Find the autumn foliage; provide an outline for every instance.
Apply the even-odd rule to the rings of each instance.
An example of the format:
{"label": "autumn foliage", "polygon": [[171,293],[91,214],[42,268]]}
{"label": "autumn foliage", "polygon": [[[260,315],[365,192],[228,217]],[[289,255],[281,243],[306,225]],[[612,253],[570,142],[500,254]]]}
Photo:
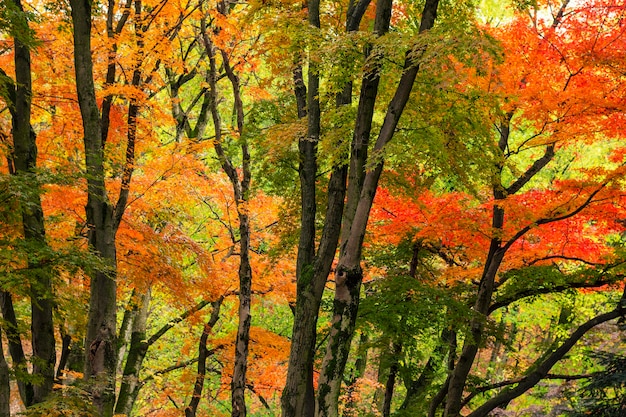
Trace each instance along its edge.
{"label": "autumn foliage", "polygon": [[[32,371],[31,303],[41,261],[53,277],[47,295],[52,301],[56,351],[54,395],[40,405],[46,413],[62,409],[63,398],[88,404],[96,397],[88,375],[80,385],[93,343],[85,343],[95,273],[114,277],[117,320],[112,411],[126,415],[288,415],[283,397],[299,309],[309,305],[301,290],[318,271],[323,241],[332,232],[330,203],[334,197],[343,211],[317,309],[305,313],[314,319],[315,343],[299,403],[314,404],[311,416],[323,417],[328,393],[319,384],[332,376],[334,339],[344,335],[346,361],[333,407],[345,415],[403,415],[482,416],[501,407],[516,410],[566,406],[534,387],[540,382],[570,396],[578,386],[574,381],[598,369],[579,347],[584,336],[588,350],[617,350],[619,329],[607,323],[620,316],[618,294],[623,288],[626,151],[626,7],[611,0],[513,2],[497,5],[428,1],[426,6],[400,1],[389,5],[389,17],[380,12],[387,2],[202,1],[146,0],[90,2],[92,79],[102,128],[102,195],[120,220],[112,235],[112,263],[91,245],[95,227],[90,222],[91,182],[75,67],[73,2],[0,1],[0,154],[0,295],[15,305],[16,319],[3,300],[1,331],[0,392],[10,391],[1,374],[21,385],[11,384],[11,412],[42,413],[27,403],[23,386],[40,383]],[[37,147],[35,167],[25,177],[15,170],[15,53],[21,41],[31,53],[32,82],[30,123]],[[351,325],[338,325],[342,279],[350,261],[358,283]],[[45,245],[34,245],[27,237],[28,209],[40,197],[45,223]],[[245,409],[232,400],[242,338],[245,342]],[[304,202],[306,145],[314,142],[313,200]],[[352,186],[380,171],[372,192],[360,185],[357,201],[373,197],[372,210],[356,211]],[[405,107],[394,114],[397,82],[416,69]],[[310,220],[312,254],[306,263],[302,254],[306,203],[316,208]],[[373,100],[366,140],[355,137],[367,100]],[[433,4],[437,13],[431,29],[420,31],[421,13]],[[364,214],[366,233],[354,241],[348,235]],[[246,303],[245,277],[251,278],[249,321],[239,307]],[[381,140],[388,119],[398,116],[387,139]],[[14,351],[23,345],[27,363],[19,364]],[[356,9],[361,13],[355,28],[346,23]],[[28,28],[17,25],[16,13],[28,20]],[[319,130],[314,124],[315,102],[319,107]],[[362,166],[355,168],[356,155],[366,155]],[[316,22],[311,13],[314,4],[321,8]],[[357,243],[358,257],[348,252]]]}

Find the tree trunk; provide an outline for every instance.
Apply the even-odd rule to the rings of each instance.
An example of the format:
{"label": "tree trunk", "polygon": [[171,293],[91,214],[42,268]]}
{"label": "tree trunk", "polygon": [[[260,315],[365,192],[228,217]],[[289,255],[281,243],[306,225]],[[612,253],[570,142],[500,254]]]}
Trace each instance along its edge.
{"label": "tree trunk", "polygon": [[101,119],[96,99],[91,51],[91,0],[70,0],[71,12],[74,31],[74,52],[77,92],[84,132],[88,200],[86,207],[86,213],[90,246],[105,262],[108,269],[96,271],[91,278],[90,293],[90,303],[85,344],[86,357],[85,366],[85,376],[96,408],[102,416],[112,416],[115,402],[115,383],[117,359],[116,347],[116,259],[115,236],[120,217],[114,219],[114,209],[107,195],[104,179],[104,156]]}
{"label": "tree trunk", "polygon": [[[499,237],[492,240],[489,254],[480,283],[474,309],[477,314],[470,322],[470,333],[465,339],[463,348],[457,364],[452,372],[448,390],[446,406],[444,416],[451,417],[460,415],[462,397],[466,381],[482,340],[486,317],[493,292],[496,274],[504,256]],[[504,210],[498,207],[494,207],[493,222],[493,230],[501,230],[504,217]]]}
{"label": "tree trunk", "polygon": [[202,334],[200,338],[199,346],[197,370],[197,374],[191,399],[189,404],[185,409],[185,417],[195,417],[202,394],[206,373],[206,361],[212,352],[209,351],[207,347],[207,340],[214,326],[219,319],[219,315],[223,297],[222,297],[212,303],[213,308],[210,320],[204,325]]}
{"label": "tree trunk", "polygon": [[232,385],[232,417],[246,417],[245,393],[246,381],[246,375],[248,363],[249,334],[251,319],[251,292],[252,272],[249,259],[250,231],[249,219],[245,212],[245,208],[242,208],[239,214],[240,230],[240,244],[239,293],[239,321],[236,341],[235,358]]}
{"label": "tree trunk", "polygon": [[10,406],[11,400],[10,391],[10,383],[9,368],[4,355],[4,348],[3,343],[1,343],[2,338],[2,334],[0,331],[0,417],[10,417]]}
{"label": "tree trunk", "polygon": [[383,417],[389,417],[391,412],[391,405],[395,384],[396,378],[399,371],[399,357],[402,351],[402,344],[395,341],[392,345],[392,361],[386,383],[385,384],[384,399],[383,403],[382,412]]}
{"label": "tree trunk", "polygon": [[13,372],[17,381],[20,397],[26,407],[32,405],[34,393],[32,383],[24,381],[28,378],[27,362],[23,349],[20,336],[18,332],[18,325],[12,301],[12,297],[10,293],[4,291],[0,291],[0,305],[5,325],[2,326],[5,330],[7,337],[9,351],[12,361]]}
{"label": "tree trunk", "polygon": [[297,417],[304,416],[312,416],[315,408],[315,398],[313,384],[313,366],[315,351],[318,313],[325,284],[328,277],[339,239],[345,192],[345,183],[347,172],[345,168],[336,168],[331,175],[328,187],[328,204],[326,214],[326,219],[317,255],[313,264],[297,275],[297,295],[287,380],[281,399],[283,416]]}
{"label": "tree trunk", "polygon": [[[505,187],[502,181],[503,162],[498,162],[493,187],[494,206],[492,210],[492,225],[493,235],[478,289],[473,309],[476,313],[470,322],[470,334],[465,339],[459,360],[450,376],[446,405],[444,412],[444,417],[456,417],[460,415],[462,404],[462,397],[468,376],[483,338],[486,319],[489,315],[493,292],[495,288],[495,280],[502,261],[509,247],[530,228],[527,228],[519,232],[504,244],[501,239],[504,222],[504,209],[497,203],[520,190],[525,185],[554,158],[554,144],[547,146],[544,155],[536,161],[509,186]],[[510,133],[510,122],[513,115],[508,113],[500,127],[500,134],[498,145],[503,158],[508,145]],[[544,222],[555,221],[543,219]]]}
{"label": "tree trunk", "polygon": [[[231,384],[232,417],[245,417],[247,413],[245,401],[246,377],[248,364],[249,336],[251,321],[251,298],[252,270],[250,262],[250,238],[251,231],[247,205],[250,195],[251,169],[250,164],[251,158],[244,130],[244,110],[241,95],[239,79],[229,61],[229,55],[221,50],[222,66],[232,87],[237,126],[237,132],[241,143],[240,147],[242,163],[241,170],[241,177],[222,145],[223,140],[220,115],[218,109],[218,90],[217,83],[218,79],[216,59],[217,48],[212,42],[207,32],[206,22],[204,19],[201,24],[204,44],[208,54],[210,67],[209,77],[210,91],[210,107],[214,125],[215,135],[214,148],[223,170],[230,180],[237,209],[239,225],[239,292],[238,327],[235,348],[235,354],[233,374]],[[227,1],[218,4],[218,11],[223,14],[227,14],[229,5]]]}
{"label": "tree trunk", "polygon": [[[364,177],[362,189],[353,196],[358,195],[358,202],[355,206],[354,217],[348,230],[344,229],[340,257],[337,265],[335,277],[335,295],[333,317],[326,353],[324,357],[319,383],[316,410],[316,417],[336,417],[338,413],[338,400],[342,378],[348,356],[359,304],[360,290],[363,274],[360,266],[362,246],[370,211],[383,167],[382,159]],[[419,67],[416,54],[406,54],[405,69],[389,106],[373,152],[379,157],[384,148],[392,138],[396,127],[408,100]],[[424,7],[420,29],[420,33],[431,28],[434,24],[438,6],[438,0],[428,0]],[[351,207],[350,195],[346,206]]]}
{"label": "tree trunk", "polygon": [[[44,218],[41,204],[39,187],[34,172],[36,165],[37,154],[36,137],[31,125],[31,110],[32,88],[30,51],[22,41],[15,36],[15,70],[16,74],[15,93],[12,113],[14,150],[13,158],[16,175],[22,176],[35,192],[30,194],[27,201],[20,201],[25,240],[34,242],[44,252],[47,247],[45,236]],[[38,382],[33,385],[34,390],[33,403],[42,402],[52,389],[56,358],[52,311],[52,299],[51,270],[40,257],[33,253],[29,254],[28,267],[31,272],[30,283],[31,313],[32,317],[31,328],[33,354],[32,371]],[[12,0],[19,10],[15,24],[29,27],[20,0]]]}
{"label": "tree trunk", "polygon": [[139,296],[139,300],[136,302],[137,308],[135,317],[133,321],[129,349],[124,369],[119,393],[115,409],[115,414],[119,414],[130,415],[134,404],[135,398],[131,395],[139,385],[139,375],[142,365],[144,359],[148,349],[148,344],[146,340],[146,326],[148,314],[148,309],[151,299],[151,291],[149,287],[145,293]]}
{"label": "tree trunk", "polygon": [[116,372],[121,374],[122,370],[123,362],[127,350],[131,340],[133,329],[133,324],[141,307],[141,305],[138,299],[143,299],[143,297],[137,293],[137,289],[135,287],[132,291],[127,305],[124,309],[124,313],[118,334],[118,339],[117,352],[118,350],[117,367]]}
{"label": "tree trunk", "polygon": [[[313,367],[313,358],[315,353],[316,325],[323,288],[314,270],[315,238],[315,219],[317,211],[316,198],[317,152],[317,143],[319,139],[319,105],[318,94],[319,78],[313,67],[308,74],[309,90],[305,88],[301,65],[298,65],[294,72],[295,93],[298,106],[298,114],[300,118],[308,117],[307,126],[307,137],[299,139],[298,145],[300,158],[299,169],[301,208],[300,233],[298,246],[296,268],[296,301],[289,361],[286,381],[281,398],[282,417],[312,417],[314,408]],[[309,22],[316,20],[310,15],[317,9],[309,8]]]}
{"label": "tree trunk", "polygon": [[[313,385],[313,364],[315,352],[317,322],[321,300],[325,284],[328,278],[340,237],[348,170],[347,166],[339,165],[334,167],[328,184],[326,215],[318,250],[315,256],[315,219],[316,215],[317,145],[320,129],[319,92],[319,77],[314,68],[309,71],[308,90],[304,87],[301,67],[299,65],[294,72],[295,93],[298,105],[298,113],[300,117],[308,116],[308,136],[299,142],[301,160],[299,169],[301,190],[301,230],[298,250],[297,273],[297,290],[294,323],[287,378],[281,400],[283,417],[313,417],[315,408],[315,395]],[[370,0],[351,2],[347,15],[346,28],[348,32],[358,30],[359,24]],[[337,106],[350,104],[352,100],[352,83],[348,82],[341,93],[337,95]],[[319,3],[309,5],[309,23],[315,27],[320,27],[319,16]]]}
{"label": "tree trunk", "polygon": [[62,346],[61,347],[61,353],[58,365],[56,376],[57,380],[63,376],[63,372],[67,366],[68,360],[70,353],[70,348],[72,339],[70,334],[66,333],[65,329],[62,328],[60,329]]}

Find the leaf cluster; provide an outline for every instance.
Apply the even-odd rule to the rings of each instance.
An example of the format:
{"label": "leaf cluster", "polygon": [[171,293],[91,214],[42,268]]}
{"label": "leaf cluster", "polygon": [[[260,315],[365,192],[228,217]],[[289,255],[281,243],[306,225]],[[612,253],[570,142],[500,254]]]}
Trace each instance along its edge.
{"label": "leaf cluster", "polygon": [[93,400],[88,393],[77,385],[64,385],[58,387],[47,397],[46,401],[32,406],[26,409],[26,411],[20,413],[19,416],[28,417],[97,417],[99,414],[92,404]]}
{"label": "leaf cluster", "polygon": [[29,48],[36,48],[41,42],[36,38],[34,30],[30,28],[28,22],[31,21],[37,21],[37,17],[34,13],[22,10],[11,0],[2,0],[0,3],[0,33],[8,33],[10,37],[19,40],[19,42]]}
{"label": "leaf cluster", "polygon": [[591,415],[601,417],[621,417],[626,416],[626,356],[615,352],[599,351],[592,351],[587,354],[599,365],[604,369],[593,374],[576,393],[581,397],[575,403],[573,412],[569,413],[568,416],[575,417],[581,417]]}

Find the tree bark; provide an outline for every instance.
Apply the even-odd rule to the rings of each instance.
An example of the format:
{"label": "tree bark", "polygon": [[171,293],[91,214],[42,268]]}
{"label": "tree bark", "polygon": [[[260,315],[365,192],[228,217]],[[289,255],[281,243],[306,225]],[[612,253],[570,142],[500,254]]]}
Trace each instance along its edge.
{"label": "tree bark", "polygon": [[[370,211],[383,167],[384,161],[380,160],[365,176],[361,190],[353,195],[358,197],[354,212],[354,218],[350,224],[348,230],[344,229],[340,254],[335,276],[335,296],[331,329],[319,381],[316,409],[316,417],[336,417],[338,413],[338,400],[342,378],[349,351],[357,314],[363,273],[360,265],[362,246]],[[383,149],[390,141],[407,102],[419,68],[415,54],[406,54],[405,69],[389,106],[374,148],[375,156],[379,157]],[[428,0],[424,7],[420,29],[420,33],[431,28],[434,24],[438,6],[438,0]],[[347,208],[354,204],[349,200],[354,197],[348,196]]]}
{"label": "tree bark", "polygon": [[70,0],[71,12],[74,31],[74,54],[77,90],[84,132],[88,200],[86,207],[86,213],[90,246],[103,260],[109,269],[97,270],[91,278],[90,301],[85,348],[86,353],[85,374],[93,399],[94,405],[102,416],[112,416],[115,401],[116,351],[116,262],[115,236],[119,220],[114,218],[114,209],[107,195],[104,179],[104,152],[102,144],[102,125],[96,99],[91,48],[91,0]]}
{"label": "tree bark", "polygon": [[[14,145],[13,159],[16,175],[21,176],[34,191],[27,196],[28,201],[20,201],[25,239],[34,243],[44,252],[47,248],[43,213],[40,196],[40,189],[35,173],[37,158],[36,137],[31,125],[31,105],[32,93],[31,60],[29,48],[19,38],[14,37],[15,48],[14,57],[16,78],[15,87],[15,101],[9,104],[11,108],[13,141]],[[51,268],[41,256],[31,253],[28,258],[28,268],[30,273],[31,323],[32,349],[33,347],[32,373],[41,381],[33,384],[33,403],[42,402],[52,390],[56,358],[52,311],[53,301]],[[17,19],[13,24],[28,28],[28,24],[20,0],[12,0],[21,13],[16,14]]]}
{"label": "tree bark", "polygon": [[222,297],[212,303],[213,308],[210,320],[204,325],[202,334],[199,341],[199,348],[197,370],[197,374],[191,399],[189,404],[185,409],[185,417],[195,417],[202,394],[206,372],[206,361],[211,353],[207,347],[207,340],[214,326],[219,319],[220,308],[224,298]]}
{"label": "tree bark", "polygon": [[13,371],[17,380],[18,390],[23,403],[27,407],[33,404],[34,393],[32,383],[25,381],[28,374],[26,357],[24,353],[20,336],[18,332],[18,324],[13,305],[11,293],[0,290],[0,306],[5,324],[3,327],[7,336],[9,352],[11,357]]}
{"label": "tree bark", "polygon": [[139,374],[141,367],[149,346],[147,342],[146,333],[146,326],[148,314],[148,309],[151,299],[151,291],[149,287],[144,294],[140,295],[137,303],[138,307],[135,317],[133,321],[129,348],[116,405],[115,410],[115,414],[119,414],[130,415],[134,404],[135,397],[132,395],[139,385]]}
{"label": "tree bark", "polygon": [[[10,406],[11,400],[10,391],[10,385],[9,368],[4,355],[4,348],[2,343],[0,343],[0,417],[10,417]],[[2,335],[0,331],[0,340],[1,342]]]}

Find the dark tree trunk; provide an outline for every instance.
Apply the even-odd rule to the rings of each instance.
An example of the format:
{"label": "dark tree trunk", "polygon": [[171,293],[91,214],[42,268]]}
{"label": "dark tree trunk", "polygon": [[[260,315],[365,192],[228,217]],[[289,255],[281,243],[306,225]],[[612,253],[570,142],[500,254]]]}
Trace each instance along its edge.
{"label": "dark tree trunk", "polygon": [[382,412],[383,417],[389,417],[391,412],[391,404],[396,380],[399,370],[399,357],[402,351],[402,343],[395,342],[392,346],[392,362],[387,379],[385,384],[384,399],[383,403]]}
{"label": "dark tree trunk", "polygon": [[[318,95],[319,78],[313,67],[309,73],[309,90],[305,87],[302,69],[299,64],[294,71],[295,94],[298,105],[298,116],[302,118],[307,117],[307,136],[299,139],[298,145],[300,158],[299,169],[301,208],[300,231],[296,267],[296,301],[289,362],[286,382],[281,399],[282,417],[312,417],[314,409],[313,362],[315,351],[316,329],[317,317],[323,288],[316,279],[314,268],[315,240],[315,219],[317,211],[315,182],[317,173],[317,143],[319,139],[319,104]],[[310,16],[319,8],[319,4],[309,9],[309,22],[319,21],[319,17]]]}
{"label": "dark tree trunk", "polygon": [[[328,278],[340,237],[348,171],[348,166],[339,165],[334,167],[328,184],[326,213],[324,225],[317,253],[315,253],[315,236],[317,161],[317,145],[320,129],[319,88],[319,77],[314,66],[309,70],[308,91],[304,85],[301,67],[299,65],[294,72],[295,95],[297,100],[299,117],[308,117],[308,126],[307,137],[299,140],[300,160],[299,168],[301,191],[301,231],[298,249],[297,272],[297,294],[287,379],[281,400],[283,417],[313,417],[315,410],[315,394],[313,386],[313,365],[315,350],[318,313],[325,284]],[[357,29],[370,0],[350,2],[346,25],[346,30],[350,32]],[[352,102],[352,83],[348,82],[337,98],[338,107]],[[308,5],[309,23],[315,27],[320,27],[319,14],[319,2]]]}
{"label": "dark tree trunk", "polygon": [[[444,417],[456,417],[460,415],[464,390],[470,370],[478,352],[479,346],[483,340],[485,323],[490,311],[490,307],[495,286],[495,280],[502,261],[509,247],[530,228],[527,228],[519,232],[507,242],[502,242],[501,237],[504,224],[504,210],[501,206],[494,204],[492,215],[492,228],[494,232],[478,289],[473,309],[476,313],[470,322],[470,335],[465,338],[462,350],[457,363],[450,377],[446,404],[444,412]],[[543,156],[537,160],[508,187],[503,186],[501,175],[503,167],[502,163],[496,166],[496,174],[493,186],[493,195],[496,202],[516,193],[550,162],[554,156],[554,145],[548,145]],[[498,146],[503,157],[508,146],[512,114],[508,114],[500,127],[500,134]],[[542,220],[548,222],[555,221],[555,219]]]}
{"label": "dark tree trunk", "polygon": [[[317,417],[335,417],[338,413],[338,399],[344,370],[349,352],[358,310],[360,291],[363,275],[360,265],[362,246],[370,211],[384,163],[381,159],[363,178],[363,184],[360,191],[348,196],[347,213],[354,203],[354,217],[344,228],[341,250],[335,276],[335,295],[332,325],[319,381],[316,411]],[[407,102],[419,68],[416,54],[406,54],[405,69],[390,103],[373,152],[378,157],[392,138],[398,122]],[[420,32],[430,29],[434,24],[438,6],[438,0],[428,0],[424,7],[420,28]],[[382,6],[386,0],[381,0],[381,6],[377,7],[377,17],[387,9]],[[349,200],[357,196],[359,200],[356,204]]]}
{"label": "dark tree trunk", "polygon": [[12,297],[10,293],[4,291],[0,291],[0,305],[5,324],[3,327],[7,336],[9,352],[11,357],[13,370],[16,378],[20,397],[26,407],[32,405],[34,395],[32,383],[24,381],[28,378],[27,361],[23,349],[20,336],[18,332],[18,325],[12,301]]}
{"label": "dark tree trunk", "polygon": [[245,393],[246,383],[246,375],[248,364],[249,335],[251,320],[251,294],[252,272],[249,258],[250,228],[248,215],[244,214],[244,209],[239,212],[240,244],[239,293],[239,306],[238,315],[239,321],[236,341],[235,358],[232,385],[232,417],[246,417]]}
{"label": "dark tree trunk", "polygon": [[[201,28],[205,48],[208,54],[210,67],[208,76],[210,88],[209,97],[209,107],[211,111],[215,133],[214,148],[223,171],[229,178],[233,192],[233,197],[237,205],[239,228],[239,292],[238,327],[235,348],[235,355],[233,374],[231,385],[232,417],[245,417],[247,413],[245,400],[246,376],[248,365],[249,337],[251,321],[251,300],[252,270],[250,262],[250,240],[251,234],[250,221],[246,206],[250,198],[251,166],[251,158],[244,130],[244,110],[241,95],[239,79],[229,61],[229,55],[223,51],[219,51],[222,59],[222,66],[230,83],[234,100],[234,109],[236,117],[238,137],[241,142],[241,177],[230,156],[226,152],[223,146],[221,119],[218,109],[218,79],[216,57],[218,50],[208,35],[206,23],[203,19]],[[225,1],[218,4],[219,13],[228,14],[229,2]]]}
{"label": "dark tree trunk", "polygon": [[85,374],[93,399],[94,405],[102,416],[112,416],[115,402],[115,383],[117,359],[116,324],[116,259],[115,236],[121,215],[116,219],[113,207],[107,195],[104,179],[104,154],[102,136],[102,125],[96,99],[91,51],[91,2],[87,0],[70,0],[74,33],[74,53],[77,91],[84,132],[88,200],[86,207],[86,214],[89,233],[89,245],[105,262],[108,269],[96,271],[91,278],[89,311],[85,344]]}
{"label": "dark tree trunk", "polygon": [[213,308],[210,320],[204,325],[202,334],[199,343],[199,347],[197,369],[197,374],[192,395],[189,405],[185,409],[185,417],[195,417],[202,394],[206,373],[206,362],[212,352],[207,349],[207,340],[214,326],[219,319],[220,310],[223,298],[221,298],[212,303]]}
{"label": "dark tree trunk", "polygon": [[[20,201],[25,240],[34,242],[44,252],[47,247],[45,236],[44,220],[40,197],[39,185],[35,177],[35,173],[37,154],[36,137],[31,125],[31,110],[32,88],[30,51],[24,43],[15,37],[15,101],[12,105],[12,128],[14,147],[13,159],[16,175],[21,176],[27,181],[30,188],[37,191],[30,194],[27,201]],[[31,328],[33,354],[32,371],[39,382],[33,384],[33,403],[42,402],[52,389],[56,358],[52,311],[52,296],[51,269],[41,257],[29,253],[28,266],[31,273],[30,282],[31,313],[32,317]],[[20,0],[12,0],[20,11],[14,24],[27,28],[28,24]]]}
{"label": "dark tree trunk", "polygon": [[[479,287],[474,309],[479,315],[470,321],[470,334],[466,337],[460,357],[452,374],[448,388],[447,401],[444,415],[450,417],[459,415],[461,410],[461,401],[467,378],[483,337],[486,314],[490,303],[494,288],[496,274],[504,256],[504,252],[501,247],[499,238],[492,239],[488,258]],[[503,223],[504,211],[496,205],[493,215],[493,230],[501,230]]]}
{"label": "dark tree trunk", "polygon": [[61,352],[56,375],[57,380],[63,376],[63,372],[68,364],[68,360],[70,355],[70,349],[72,340],[71,335],[66,332],[65,329],[61,329],[61,343],[62,341]]}
{"label": "dark tree trunk", "polygon": [[[0,343],[0,417],[10,417],[10,406],[11,400],[10,391],[10,383],[9,368],[4,355],[4,348],[2,343]],[[0,341],[2,337],[2,333],[0,331]]]}

